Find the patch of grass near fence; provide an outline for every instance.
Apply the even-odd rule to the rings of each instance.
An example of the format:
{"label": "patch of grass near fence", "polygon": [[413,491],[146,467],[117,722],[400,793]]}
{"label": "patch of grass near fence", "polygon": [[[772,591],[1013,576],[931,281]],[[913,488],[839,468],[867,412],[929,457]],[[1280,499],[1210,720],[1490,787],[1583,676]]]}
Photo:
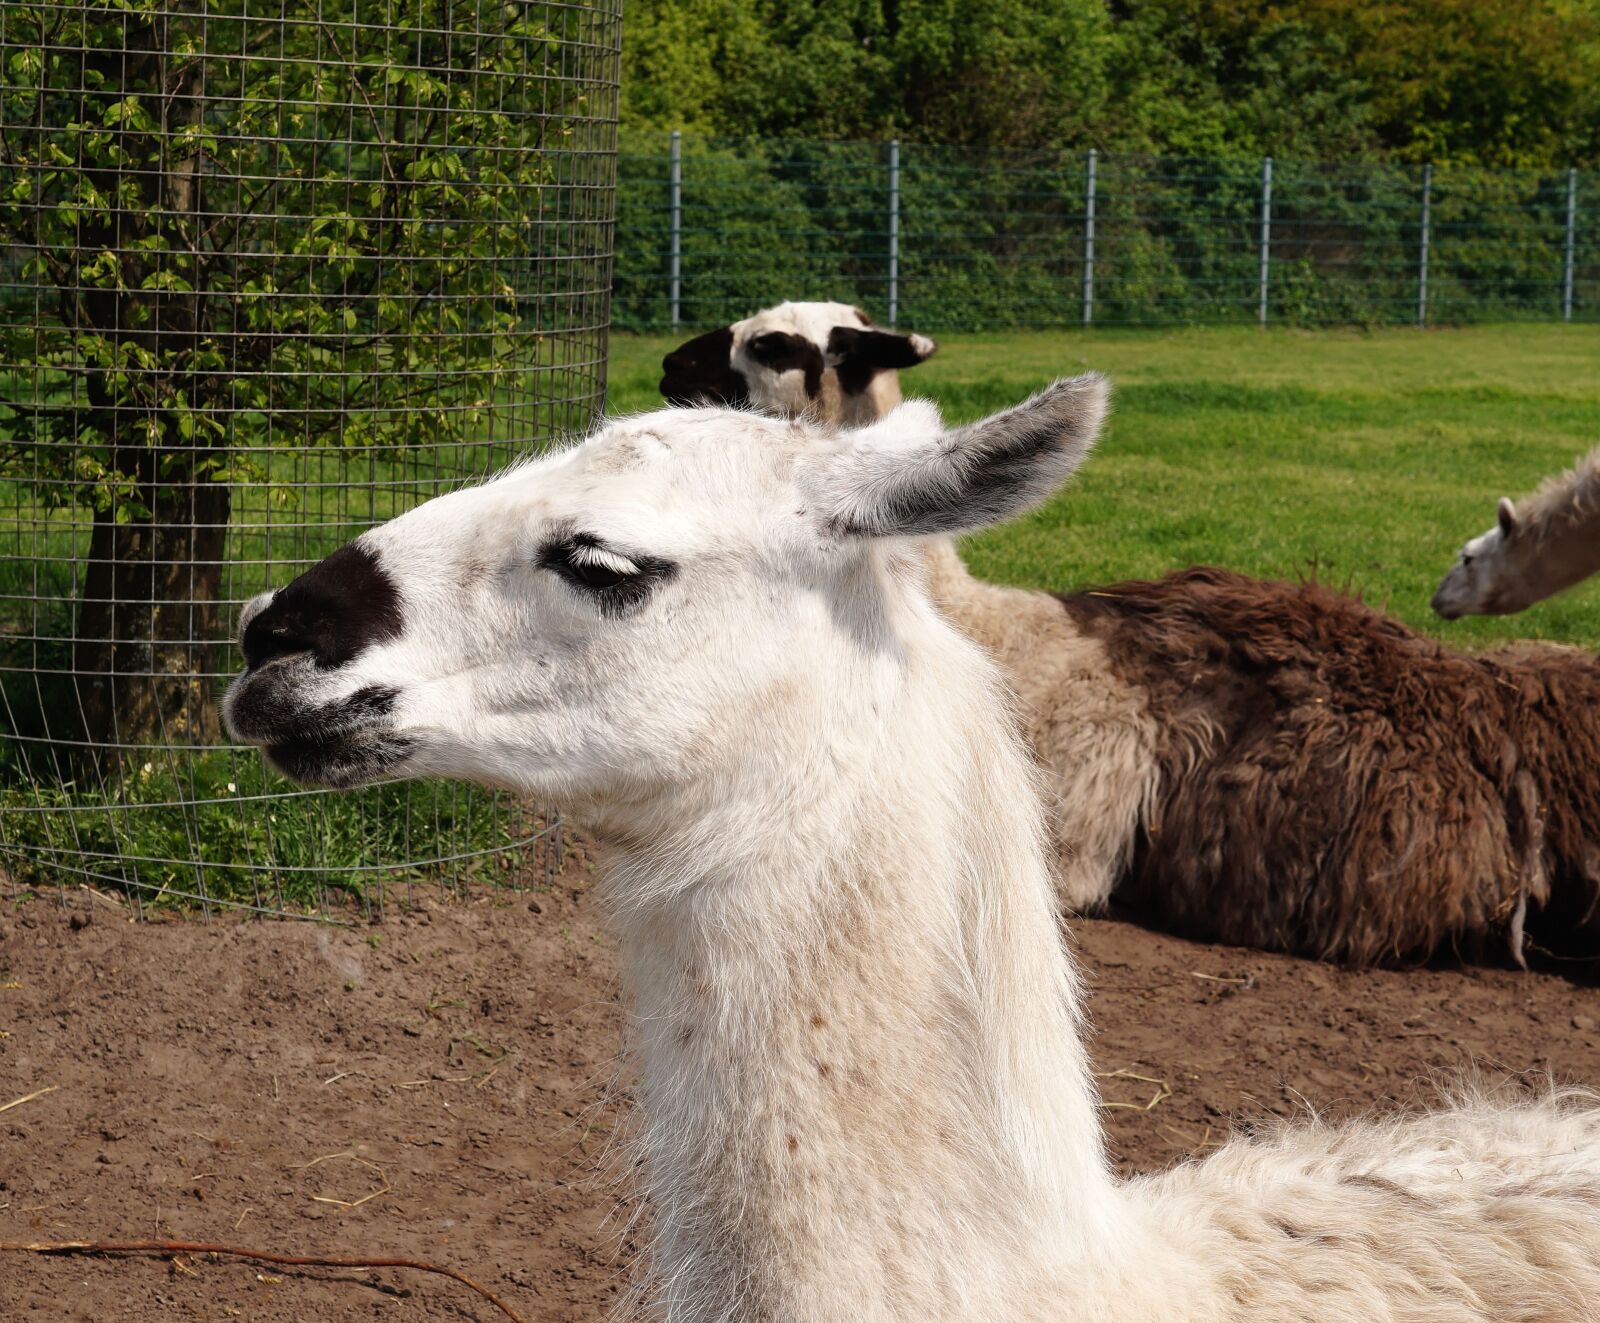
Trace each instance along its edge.
{"label": "patch of grass near fence", "polygon": [[[1431,614],[1427,600],[1463,540],[1491,525],[1496,497],[1523,493],[1600,440],[1600,326],[1516,325],[1429,331],[1261,331],[1251,328],[942,335],[939,355],[903,377],[907,391],[935,397],[951,421],[966,420],[1015,402],[1054,377],[1093,368],[1110,373],[1117,386],[1113,419],[1098,453],[1067,493],[1030,517],[968,541],[963,551],[976,574],[993,580],[1065,590],[1209,562],[1260,576],[1292,578],[1312,574],[1352,589],[1434,636],[1468,647],[1532,637],[1600,647],[1600,579],[1515,617],[1443,623]],[[616,336],[612,345],[610,406],[614,412],[657,407],[660,355],[683,337]]]}
{"label": "patch of grass near fence", "polygon": [[109,782],[8,774],[0,783],[0,868],[9,882],[45,886],[79,882],[129,893],[144,905],[186,905],[207,900],[297,912],[324,911],[333,897],[357,905],[372,904],[386,884],[510,882],[525,864],[523,845],[539,832],[532,810],[510,799],[445,781],[394,782],[340,794],[294,787],[268,771],[254,752],[232,749],[198,750],[151,750],[150,760]]}

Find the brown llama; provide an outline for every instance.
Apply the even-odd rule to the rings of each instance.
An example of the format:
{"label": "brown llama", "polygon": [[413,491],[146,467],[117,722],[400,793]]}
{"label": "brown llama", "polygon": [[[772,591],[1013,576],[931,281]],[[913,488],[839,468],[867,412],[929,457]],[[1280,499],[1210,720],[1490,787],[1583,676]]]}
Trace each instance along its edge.
{"label": "brown llama", "polygon": [[[1411,963],[1440,953],[1470,959],[1543,952],[1566,957],[1600,957],[1600,666],[1572,649],[1524,646],[1478,657],[1448,650],[1362,602],[1319,585],[1260,580],[1209,567],[1060,596],[974,580],[946,537],[921,543],[933,598],[948,617],[994,656],[1016,694],[1023,731],[1044,773],[1058,894],[1069,911],[1093,912],[1114,906],[1181,935],[1364,965]],[[742,362],[738,401],[775,414],[794,415],[791,371]],[[726,329],[720,344],[774,321],[807,325],[821,355],[833,306],[787,304]],[[718,402],[715,365],[702,358],[697,399]],[[819,395],[801,412],[842,426]]]}
{"label": "brown llama", "polygon": [[1392,963],[1447,950],[1472,959],[1499,941],[1519,961],[1526,946],[1564,957],[1596,955],[1600,937],[1600,668],[1584,653],[1553,646],[1522,646],[1476,657],[1447,649],[1360,602],[1323,586],[1257,580],[1212,567],[1197,567],[1154,581],[1121,584],[1059,598],[1077,628],[1106,646],[1114,674],[1144,694],[1158,734],[1156,787],[1139,825],[1115,898],[1176,932],[1243,945],[1298,951],[1361,963]]}

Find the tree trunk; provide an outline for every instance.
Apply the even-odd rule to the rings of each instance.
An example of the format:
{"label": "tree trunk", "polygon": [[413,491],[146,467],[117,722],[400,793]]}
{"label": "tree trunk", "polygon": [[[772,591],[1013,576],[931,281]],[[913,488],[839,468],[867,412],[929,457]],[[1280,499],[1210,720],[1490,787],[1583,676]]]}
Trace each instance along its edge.
{"label": "tree trunk", "polygon": [[214,692],[223,647],[220,596],[230,494],[227,485],[203,481],[188,483],[170,473],[142,490],[151,517],[118,524],[114,510],[96,513],[74,645],[74,670],[88,760],[109,773],[134,760],[140,745],[205,744],[219,740],[220,724]]}
{"label": "tree trunk", "polygon": [[[104,192],[120,203],[102,214],[84,243],[119,253],[122,271],[117,283],[74,291],[97,340],[137,344],[159,369],[139,368],[119,388],[100,370],[88,374],[87,392],[110,446],[109,468],[137,491],[137,502],[120,501],[95,513],[76,623],[73,667],[85,763],[111,775],[144,758],[138,746],[217,743],[220,731],[213,674],[218,668],[219,597],[230,500],[228,487],[195,475],[201,451],[181,436],[174,401],[201,408],[213,401],[214,381],[195,367],[207,340],[202,293],[210,273],[192,228],[199,206],[199,157],[172,160],[169,148],[180,130],[200,123],[202,61],[175,57],[166,14],[129,20],[125,49],[104,53],[107,95],[139,96],[159,118],[158,138],[137,136],[125,151],[141,167],[133,171],[121,160],[96,176]],[[187,292],[143,288],[151,263],[140,243],[158,235],[168,256],[156,262],[190,282]],[[143,505],[140,515],[128,519],[128,505]]]}

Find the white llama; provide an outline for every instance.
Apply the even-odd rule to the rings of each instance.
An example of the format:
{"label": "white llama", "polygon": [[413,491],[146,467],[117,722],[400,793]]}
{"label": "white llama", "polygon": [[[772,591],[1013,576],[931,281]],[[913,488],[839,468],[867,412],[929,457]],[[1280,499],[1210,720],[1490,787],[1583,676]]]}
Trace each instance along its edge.
{"label": "white llama", "polygon": [[1501,615],[1518,613],[1600,571],[1600,449],[1595,448],[1564,473],[1543,483],[1537,491],[1516,504],[1508,498],[1499,499],[1495,526],[1464,544],[1456,563],[1443,578],[1431,602],[1435,612],[1448,620],[1468,615]]}
{"label": "white llama", "polygon": [[922,403],[853,434],[711,408],[647,414],[382,525],[244,613],[246,669],[225,700],[229,727],[301,781],[344,786],[390,776],[453,775],[562,802],[613,847],[604,893],[631,987],[641,1083],[643,1175],[655,1212],[649,1307],[669,1323],[1289,1323],[1551,1323],[1600,1317],[1600,1117],[1585,1099],[1469,1105],[1394,1123],[1284,1128],[1158,1178],[1120,1183],[1108,1171],[1086,1055],[1077,980],[1059,933],[1031,770],[992,663],[933,608],[907,540],[1007,518],[1045,498],[1086,453],[1104,410],[1104,383],[1092,376],[1058,384],[1020,407],[952,432]]}

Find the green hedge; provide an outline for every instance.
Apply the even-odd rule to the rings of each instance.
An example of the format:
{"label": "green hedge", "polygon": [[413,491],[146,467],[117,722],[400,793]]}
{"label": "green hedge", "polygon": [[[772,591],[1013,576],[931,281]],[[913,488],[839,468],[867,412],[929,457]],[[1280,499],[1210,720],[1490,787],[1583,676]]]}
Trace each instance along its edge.
{"label": "green hedge", "polygon": [[[881,143],[686,138],[681,149],[681,325],[719,325],[783,298],[833,298],[885,313],[889,280],[889,145]],[[899,322],[931,330],[1068,326],[1083,323],[1086,157],[1080,153],[1002,153],[902,144],[899,150]],[[1262,161],[1101,157],[1097,159],[1093,315],[1096,324],[1211,324],[1252,321],[1258,316]],[[1419,166],[1274,162],[1268,320],[1297,325],[1409,323],[1418,317],[1423,171]],[[1562,306],[1567,176],[1438,167],[1431,173],[1427,320],[1432,323],[1559,318]],[[670,136],[664,133],[625,133],[620,164],[614,323],[628,330],[669,326]],[[1591,179],[1580,179],[1573,316],[1600,318],[1600,198]]]}

